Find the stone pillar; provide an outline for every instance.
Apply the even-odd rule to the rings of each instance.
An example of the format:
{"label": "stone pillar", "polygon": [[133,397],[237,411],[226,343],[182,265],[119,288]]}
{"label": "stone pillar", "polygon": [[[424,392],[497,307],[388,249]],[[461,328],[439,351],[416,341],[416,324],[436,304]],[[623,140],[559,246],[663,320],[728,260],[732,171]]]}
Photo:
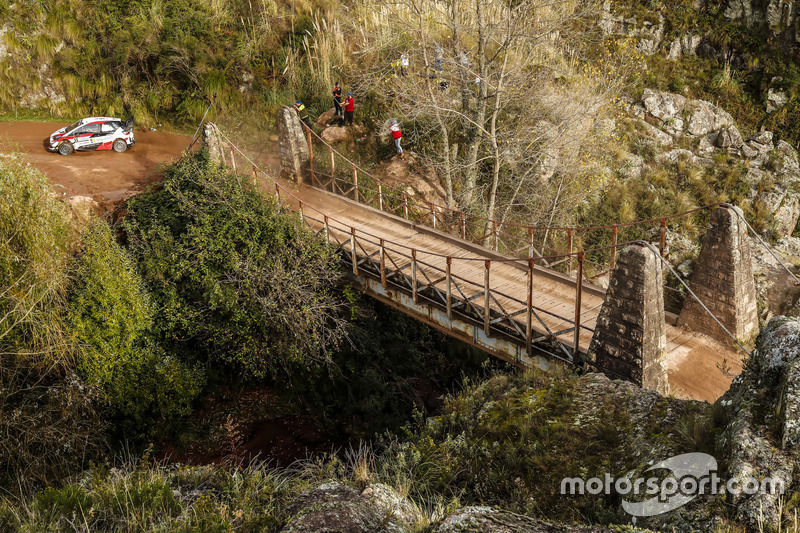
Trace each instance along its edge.
{"label": "stone pillar", "polygon": [[206,122],[203,126],[203,144],[207,147],[211,159],[221,164],[226,164],[222,140],[217,127],[214,122]]}
{"label": "stone pillar", "polygon": [[607,292],[599,314],[587,355],[589,368],[602,372],[613,378],[622,378],[665,395],[669,392],[665,360],[666,350],[666,331],[662,279],[662,263],[657,253],[645,246],[633,245],[622,249],[611,275]]}
{"label": "stone pillar", "polygon": [[[712,214],[711,223],[704,237],[701,251],[691,279],[690,288],[736,339],[745,340],[758,330],[758,322],[755,287],[751,259],[750,245],[746,225],[741,217],[742,213],[738,207],[718,207]],[[691,295],[687,296],[676,324],[722,340],[729,340],[728,336]]]}
{"label": "stone pillar", "polygon": [[284,107],[279,110],[278,122],[279,140],[281,163],[281,175],[290,176],[297,181],[301,181],[309,173],[309,149],[304,130],[295,110],[291,107]]}

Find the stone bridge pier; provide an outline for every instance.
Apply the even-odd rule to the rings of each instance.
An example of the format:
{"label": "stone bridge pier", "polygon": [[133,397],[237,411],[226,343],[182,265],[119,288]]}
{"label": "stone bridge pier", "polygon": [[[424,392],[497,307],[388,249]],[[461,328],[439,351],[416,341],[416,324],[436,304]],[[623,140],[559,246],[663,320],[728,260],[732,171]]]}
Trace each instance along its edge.
{"label": "stone bridge pier", "polygon": [[[759,330],[755,286],[752,268],[750,245],[741,209],[733,206],[722,206],[713,212],[691,280],[690,287],[700,300],[717,318],[734,337],[742,341],[746,340]],[[728,335],[695,299],[688,295],[678,319],[677,325],[726,341],[730,339]]]}
{"label": "stone bridge pier", "polygon": [[662,279],[662,263],[658,253],[646,246],[632,245],[622,249],[612,273],[608,289],[600,311],[585,363],[589,370],[602,372],[612,378],[629,380],[643,387],[652,389],[665,395],[669,392],[666,363],[666,331]]}
{"label": "stone bridge pier", "polygon": [[304,130],[295,110],[291,107],[284,107],[279,110],[277,122],[278,124],[281,167],[281,177],[293,179],[300,182],[308,176],[310,168],[310,155],[308,142],[304,134]]}

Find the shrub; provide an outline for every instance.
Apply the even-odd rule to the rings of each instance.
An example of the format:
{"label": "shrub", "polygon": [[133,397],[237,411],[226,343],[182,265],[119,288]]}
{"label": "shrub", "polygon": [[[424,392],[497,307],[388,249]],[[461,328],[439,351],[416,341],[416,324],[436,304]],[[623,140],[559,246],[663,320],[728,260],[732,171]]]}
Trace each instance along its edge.
{"label": "shrub", "polygon": [[69,318],[78,339],[85,348],[79,369],[86,380],[99,388],[102,399],[108,403],[111,416],[117,419],[125,429],[133,429],[134,435],[149,434],[158,429],[164,430],[171,420],[188,413],[191,402],[198,394],[203,384],[203,373],[170,356],[147,335],[153,328],[153,311],[149,298],[129,256],[116,242],[107,224],[98,220],[91,223],[83,235],[84,250],[75,264],[76,282],[71,292]]}
{"label": "shrub", "polygon": [[15,492],[24,492],[57,481],[94,456],[103,433],[103,427],[95,413],[92,390],[73,373],[76,349],[63,315],[69,280],[67,267],[75,239],[66,206],[57,200],[52,189],[41,174],[12,156],[0,158],[0,318],[0,431],[0,486]]}
{"label": "shrub", "polygon": [[219,363],[253,376],[262,376],[293,364],[313,365],[329,359],[328,353],[346,336],[346,322],[340,314],[342,303],[333,292],[339,282],[338,257],[332,248],[303,227],[297,217],[281,213],[273,202],[225,168],[211,161],[204,150],[164,169],[164,181],[161,188],[135,198],[128,204],[128,215],[123,224],[131,251],[157,305],[156,324],[161,341],[171,351],[189,357],[203,357],[210,365]]}

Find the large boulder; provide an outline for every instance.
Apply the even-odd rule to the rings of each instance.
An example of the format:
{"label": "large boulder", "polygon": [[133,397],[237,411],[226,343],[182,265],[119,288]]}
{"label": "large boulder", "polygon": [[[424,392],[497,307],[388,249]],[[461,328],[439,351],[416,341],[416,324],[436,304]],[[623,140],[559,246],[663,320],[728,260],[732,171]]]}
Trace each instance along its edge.
{"label": "large boulder", "polygon": [[[786,490],[791,486],[793,467],[797,453],[794,443],[798,440],[797,417],[800,412],[800,399],[797,394],[800,384],[800,320],[779,317],[770,321],[760,334],[755,348],[751,354],[745,371],[734,380],[731,389],[718,401],[730,411],[730,420],[720,440],[728,461],[727,479],[737,479],[741,482],[751,479],[762,481],[768,478],[774,481],[774,487],[783,484]],[[728,494],[729,501],[734,507],[738,519],[751,528],[762,530],[770,530],[778,525],[785,494],[775,491],[765,490],[761,489],[753,493]],[[776,430],[784,448],[778,448],[774,439]]]}
{"label": "large boulder", "polygon": [[291,507],[291,517],[281,531],[284,533],[408,533],[415,530],[415,524],[422,519],[417,510],[408,500],[386,485],[370,485],[362,492],[337,482],[331,482],[318,485],[298,498]]}
{"label": "large boulder", "polygon": [[735,124],[730,114],[708,102],[703,100],[692,100],[686,106],[686,110],[689,116],[687,126],[688,133],[695,136],[700,136],[705,135],[711,132],[718,131]]}
{"label": "large boulder", "polygon": [[470,532],[493,533],[608,533],[614,530],[603,527],[560,525],[545,522],[509,512],[493,509],[489,507],[467,507],[448,516],[434,527],[431,533],[459,533]]}
{"label": "large boulder", "polygon": [[322,131],[321,138],[327,143],[332,145],[342,143],[348,143],[353,141],[353,134],[347,127],[339,126],[331,126]]}
{"label": "large boulder", "polygon": [[320,115],[316,121],[316,125],[321,128],[325,128],[331,124],[335,120],[336,112],[335,108],[331,108]]}
{"label": "large boulder", "polygon": [[681,95],[663,92],[654,91],[649,89],[645,89],[642,96],[642,102],[645,109],[651,116],[663,122],[669,120],[673,120],[677,119],[684,108],[687,102],[686,98]]}
{"label": "large boulder", "polygon": [[721,131],[717,137],[717,146],[723,149],[727,149],[736,150],[740,148],[744,145],[744,141],[739,131],[734,124]]}

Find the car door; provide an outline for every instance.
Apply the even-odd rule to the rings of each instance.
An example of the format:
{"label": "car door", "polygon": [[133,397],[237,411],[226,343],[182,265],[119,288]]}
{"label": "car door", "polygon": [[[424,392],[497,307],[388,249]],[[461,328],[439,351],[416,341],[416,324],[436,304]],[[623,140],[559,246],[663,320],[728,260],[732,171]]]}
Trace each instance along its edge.
{"label": "car door", "polygon": [[96,147],[97,150],[111,150],[116,137],[115,134],[117,131],[120,123],[116,121],[104,121],[99,124],[99,131],[94,138],[97,146]]}
{"label": "car door", "polygon": [[91,150],[96,148],[95,135],[100,133],[100,123],[93,123],[84,125],[73,133],[75,137],[73,143],[75,150]]}

